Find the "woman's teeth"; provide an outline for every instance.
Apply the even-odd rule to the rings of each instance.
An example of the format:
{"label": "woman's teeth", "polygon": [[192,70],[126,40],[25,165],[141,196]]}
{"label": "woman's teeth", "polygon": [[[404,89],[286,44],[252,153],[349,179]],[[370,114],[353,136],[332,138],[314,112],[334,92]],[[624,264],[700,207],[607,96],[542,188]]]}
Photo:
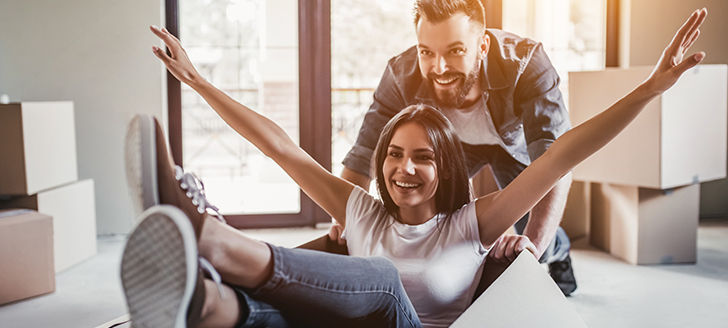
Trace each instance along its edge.
{"label": "woman's teeth", "polygon": [[395,185],[396,185],[403,188],[414,188],[419,186],[419,184],[402,182],[400,181],[394,181]]}

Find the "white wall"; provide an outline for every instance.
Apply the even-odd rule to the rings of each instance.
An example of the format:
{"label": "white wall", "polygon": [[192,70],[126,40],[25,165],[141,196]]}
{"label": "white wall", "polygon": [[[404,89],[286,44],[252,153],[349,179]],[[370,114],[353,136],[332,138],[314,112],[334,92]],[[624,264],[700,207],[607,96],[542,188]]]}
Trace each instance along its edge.
{"label": "white wall", "polygon": [[[728,44],[727,40],[728,26],[728,1],[724,0],[632,0],[623,2],[629,9],[628,26],[629,32],[628,49],[623,49],[629,54],[628,61],[621,63],[633,66],[642,65],[653,65],[676,31],[693,10],[704,7],[708,8],[708,17],[701,30],[700,39],[693,45],[691,52],[704,50],[707,54],[704,64],[728,64]],[[701,217],[728,217],[728,179],[704,183],[701,187]]]}
{"label": "white wall", "polygon": [[126,184],[123,157],[123,143],[127,123],[136,112],[156,115],[166,121],[166,86],[163,68],[152,54],[151,47],[158,43],[146,27],[151,24],[161,25],[164,17],[163,0],[74,0],[54,1],[32,0],[1,0],[0,5],[0,93],[9,94],[12,101],[70,100],[74,102],[79,172],[80,179],[92,178],[96,184],[97,233],[124,233],[130,229],[133,212]]}

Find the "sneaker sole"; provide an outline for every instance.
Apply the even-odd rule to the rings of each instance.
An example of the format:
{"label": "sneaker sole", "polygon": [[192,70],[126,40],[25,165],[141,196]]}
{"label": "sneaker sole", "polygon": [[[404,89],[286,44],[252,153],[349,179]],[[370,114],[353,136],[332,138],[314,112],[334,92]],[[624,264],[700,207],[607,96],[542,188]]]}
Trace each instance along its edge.
{"label": "sneaker sole", "polygon": [[133,327],[157,327],[182,328],[186,326],[187,311],[197,282],[197,252],[194,232],[190,223],[181,210],[169,205],[161,205],[150,208],[141,215],[141,220],[129,237],[124,249],[121,265],[121,279]]}
{"label": "sneaker sole", "polygon": [[159,204],[157,167],[156,158],[156,141],[155,126],[153,117],[146,115],[138,115],[133,118],[129,124],[125,140],[125,151],[126,173],[127,181],[137,215],[149,208]]}

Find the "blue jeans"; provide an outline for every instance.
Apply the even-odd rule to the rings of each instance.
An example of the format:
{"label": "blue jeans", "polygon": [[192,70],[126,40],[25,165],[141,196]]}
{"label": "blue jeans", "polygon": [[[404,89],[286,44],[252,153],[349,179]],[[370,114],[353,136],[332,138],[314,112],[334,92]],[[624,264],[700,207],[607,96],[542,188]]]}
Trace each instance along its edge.
{"label": "blue jeans", "polygon": [[[504,188],[522,172],[526,166],[512,158],[501,146],[487,145],[473,145],[464,143],[462,144],[466,154],[466,161],[470,177],[474,176],[483,166],[490,163],[494,177],[500,189]],[[544,252],[539,261],[542,263],[550,263],[564,260],[568,256],[570,248],[570,241],[563,228],[558,227],[556,233],[549,246]],[[518,234],[523,234],[529,217],[528,213],[516,222],[514,228]]]}
{"label": "blue jeans", "polygon": [[248,289],[233,287],[236,291],[240,305],[242,318],[239,327],[421,327],[421,323],[403,287],[397,270],[389,260],[381,257],[364,258],[339,255],[303,249],[290,249],[269,245],[273,256],[273,271],[271,276],[260,288]]}

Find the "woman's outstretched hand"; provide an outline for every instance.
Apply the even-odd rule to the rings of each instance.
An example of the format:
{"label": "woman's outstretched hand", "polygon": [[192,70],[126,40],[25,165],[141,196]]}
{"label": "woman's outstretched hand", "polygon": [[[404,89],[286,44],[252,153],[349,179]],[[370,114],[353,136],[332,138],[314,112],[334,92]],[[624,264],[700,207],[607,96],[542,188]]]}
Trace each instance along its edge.
{"label": "woman's outstretched hand", "polygon": [[153,48],[153,52],[165,65],[172,75],[182,82],[191,86],[196,82],[201,80],[201,77],[192,64],[178,39],[164,28],[160,28],[156,26],[150,26],[150,30],[165,43],[170,52],[170,56],[162,49],[155,46]]}
{"label": "woman's outstretched hand", "polygon": [[693,12],[687,20],[676,33],[670,43],[664,50],[654,70],[646,82],[650,85],[650,89],[658,93],[662,93],[674,85],[682,74],[702,61],[705,56],[705,52],[699,52],[684,59],[685,54],[700,35],[700,27],[704,21],[707,15],[707,9],[703,8]]}

